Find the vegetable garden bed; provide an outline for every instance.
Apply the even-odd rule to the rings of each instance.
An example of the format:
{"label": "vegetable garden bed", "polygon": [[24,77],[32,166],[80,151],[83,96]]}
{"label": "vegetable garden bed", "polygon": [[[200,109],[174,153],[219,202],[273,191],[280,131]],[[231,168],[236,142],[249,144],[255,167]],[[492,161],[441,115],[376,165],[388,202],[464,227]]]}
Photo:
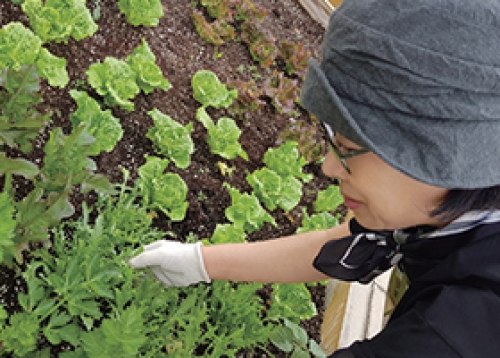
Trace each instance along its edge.
{"label": "vegetable garden bed", "polygon": [[[322,134],[297,101],[308,57],[317,56],[324,29],[312,20],[297,1],[249,1],[225,2],[164,0],[150,11],[130,11],[130,1],[121,0],[53,1],[29,0],[5,1],[0,2],[0,71],[0,150],[0,237],[1,278],[0,339],[2,356],[60,357],[163,356],[306,356],[318,350],[311,338],[318,341],[324,290],[323,285],[267,285],[218,282],[194,287],[163,289],[160,284],[127,266],[127,259],[138,246],[162,237],[186,241],[205,240],[207,244],[228,241],[265,240],[334,224],[338,218],[331,181],[321,175]],[[76,13],[64,13],[61,3],[80,4]],[[49,27],[42,14],[53,21]],[[263,214],[251,218],[249,212]]]}

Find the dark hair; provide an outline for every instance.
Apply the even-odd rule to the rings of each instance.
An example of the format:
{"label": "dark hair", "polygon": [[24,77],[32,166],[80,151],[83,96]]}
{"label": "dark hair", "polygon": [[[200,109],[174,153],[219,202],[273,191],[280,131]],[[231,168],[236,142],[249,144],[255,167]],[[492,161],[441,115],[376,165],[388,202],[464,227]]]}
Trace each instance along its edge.
{"label": "dark hair", "polygon": [[451,189],[446,196],[444,200],[438,208],[430,214],[434,217],[438,217],[443,220],[448,221],[455,219],[466,212],[478,210],[485,210],[500,209],[500,185],[491,187],[476,189]]}

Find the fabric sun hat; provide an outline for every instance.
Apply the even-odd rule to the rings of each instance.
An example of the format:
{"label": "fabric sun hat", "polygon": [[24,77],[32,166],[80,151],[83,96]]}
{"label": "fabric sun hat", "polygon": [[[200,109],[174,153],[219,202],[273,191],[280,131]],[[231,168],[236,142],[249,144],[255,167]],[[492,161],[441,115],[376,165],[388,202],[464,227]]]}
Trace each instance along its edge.
{"label": "fabric sun hat", "polygon": [[500,0],[345,0],[333,13],[323,42],[321,63],[311,61],[302,89],[301,101],[304,107],[334,130],[348,139],[371,150],[390,165],[413,178],[439,187],[468,189],[492,186],[500,183]]}

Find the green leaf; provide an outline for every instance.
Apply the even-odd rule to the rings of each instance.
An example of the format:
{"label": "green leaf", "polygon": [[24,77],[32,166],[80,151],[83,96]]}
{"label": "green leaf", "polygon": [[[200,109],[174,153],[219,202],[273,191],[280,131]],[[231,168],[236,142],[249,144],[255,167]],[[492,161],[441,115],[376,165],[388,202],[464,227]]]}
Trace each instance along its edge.
{"label": "green leaf", "polygon": [[307,184],[314,176],[311,174],[306,174],[302,172],[303,167],[307,164],[305,159],[299,155],[296,142],[289,141],[276,148],[272,148],[268,149],[264,156],[263,162],[272,170],[279,174],[282,177],[293,176],[300,179]]}
{"label": "green leaf", "polygon": [[147,136],[153,143],[157,152],[166,156],[174,162],[178,168],[184,169],[188,167],[191,161],[191,155],[194,151],[194,144],[190,135],[193,129],[192,123],[188,123],[185,127],[167,115],[155,108],[148,113],[153,120],[155,125],[148,130]]}
{"label": "green leaf", "polygon": [[81,123],[86,123],[88,133],[95,138],[95,141],[88,150],[88,154],[92,156],[98,156],[102,151],[111,152],[123,135],[123,130],[120,124],[119,119],[113,116],[110,110],[102,111],[98,103],[85,92],[74,90],[69,91],[71,96],[76,102],[78,107],[76,111],[71,115],[70,119],[74,128],[78,127]]}
{"label": "green leaf", "polygon": [[294,343],[294,335],[292,331],[289,327],[283,326],[279,326],[273,331],[273,335],[270,338],[271,342],[277,347],[284,352],[289,353],[293,350],[294,346],[293,341]]}
{"label": "green leaf", "polygon": [[19,158],[11,159],[13,158],[7,158],[4,153],[0,153],[0,174],[9,174],[20,175],[28,179],[32,179],[40,172],[37,166],[31,162],[25,159]]}
{"label": "green leaf", "polygon": [[276,226],[277,225],[273,217],[262,208],[257,197],[246,193],[241,194],[238,190],[231,187],[227,184],[223,185],[228,188],[232,201],[232,205],[225,209],[225,214],[228,219],[229,220],[234,223],[235,227],[244,229],[248,234],[258,230],[263,226],[266,221]]}
{"label": "green leaf", "polygon": [[159,88],[165,91],[171,88],[171,85],[166,78],[164,78],[160,68],[155,64],[156,58],[146,41],[142,38],[142,44],[136,48],[132,54],[127,57],[126,61],[135,72],[137,76],[137,85],[147,94],[151,93],[155,88]]}
{"label": "green leaf", "polygon": [[309,216],[307,213],[306,208],[303,208],[303,216],[302,223],[301,227],[296,230],[296,233],[300,233],[318,230],[322,230],[331,228],[337,226],[339,223],[339,216],[334,216],[327,212],[323,212]]}
{"label": "green leaf", "polygon": [[120,12],[124,14],[128,23],[132,24],[134,26],[139,26],[141,25],[153,27],[159,25],[159,19],[164,16],[162,4],[161,4],[160,0],[119,0],[118,5]]}
{"label": "green leaf", "polygon": [[215,244],[225,243],[244,242],[246,241],[246,234],[243,229],[243,228],[228,224],[217,224],[215,229],[210,239],[211,242]]}
{"label": "green leaf", "polygon": [[331,185],[326,189],[318,192],[317,197],[314,203],[313,202],[313,207],[316,212],[328,211],[332,212],[336,210],[339,205],[343,203],[343,198],[340,192],[339,186]]}
{"label": "green leaf", "polygon": [[19,71],[21,67],[34,64],[40,51],[42,42],[34,33],[19,22],[10,22],[1,29],[0,30],[0,69],[9,68]]}
{"label": "green leaf", "polygon": [[228,108],[232,103],[233,99],[237,98],[238,94],[236,90],[234,89],[228,91],[226,85],[220,82],[220,81],[216,74],[209,70],[198,70],[192,78],[191,83],[193,90],[193,97],[205,107],[211,106],[217,108]]}
{"label": "green leaf", "polygon": [[95,89],[97,93],[104,97],[105,103],[111,106],[117,105],[129,111],[134,110],[134,104],[129,100],[133,98],[141,91],[136,82],[137,73],[124,61],[112,57],[106,57],[103,63],[93,63],[86,72],[89,84]]}
{"label": "green leaf", "polygon": [[52,86],[63,88],[67,85],[69,81],[69,77],[66,68],[66,58],[60,58],[51,54],[49,51],[44,48],[43,47],[40,51],[38,59],[36,60],[36,64],[39,76],[48,80],[49,84]]}
{"label": "green leaf", "polygon": [[92,36],[96,32],[98,28],[97,24],[93,21],[92,17],[84,1],[78,0],[47,0],[45,3],[40,0],[25,0],[22,6],[22,8],[29,18],[31,26],[36,34],[45,42],[55,41],[56,42],[67,42],[70,36],[78,41],[86,37]]}

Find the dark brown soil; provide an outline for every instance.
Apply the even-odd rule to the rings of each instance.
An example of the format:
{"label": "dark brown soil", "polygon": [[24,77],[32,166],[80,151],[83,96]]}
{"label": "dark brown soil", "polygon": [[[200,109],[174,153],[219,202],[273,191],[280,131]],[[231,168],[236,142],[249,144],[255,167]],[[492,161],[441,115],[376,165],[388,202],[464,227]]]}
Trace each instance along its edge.
{"label": "dark brown soil", "polygon": [[[85,72],[92,63],[103,61],[107,55],[123,59],[145,39],[157,58],[157,63],[173,87],[166,92],[158,90],[149,95],[138,95],[135,100],[135,111],[129,112],[115,108],[112,113],[119,118],[125,134],[112,152],[102,154],[96,158],[98,170],[114,182],[122,181],[122,168],[129,169],[133,181],[137,176],[137,169],[145,162],[144,155],[154,155],[153,147],[146,134],[153,123],[147,113],[155,107],[183,124],[193,121],[194,129],[191,135],[196,145],[190,166],[183,171],[171,166],[169,170],[179,173],[189,187],[188,199],[189,207],[185,220],[174,224],[162,216],[153,223],[161,229],[175,232],[179,239],[193,234],[200,238],[210,237],[217,223],[225,223],[224,209],[230,205],[230,196],[221,184],[225,182],[242,190],[249,189],[245,175],[261,167],[263,156],[267,149],[276,145],[280,133],[294,120],[312,122],[307,113],[297,106],[297,115],[292,116],[278,113],[270,104],[255,112],[249,113],[248,118],[237,122],[243,132],[240,141],[249,158],[248,162],[240,158],[229,161],[210,153],[206,140],[206,130],[194,117],[199,104],[193,99],[190,81],[196,71],[202,69],[213,70],[225,84],[235,80],[250,80],[250,71],[238,71],[238,67],[256,65],[242,41],[233,41],[218,47],[205,43],[195,30],[191,17],[194,7],[200,8],[196,1],[162,0],[165,15],[156,28],[129,26],[117,8],[116,0],[87,1],[89,8],[101,7],[98,33],[78,42],[71,40],[66,44],[52,44],[47,47],[55,55],[66,58],[71,83],[64,90],[44,85],[44,108],[59,110],[53,112],[50,128],[59,127],[69,131],[71,127],[68,117],[76,109],[76,105],[68,93],[69,89],[80,86],[86,79]],[[315,57],[319,57],[319,49],[324,29],[310,18],[296,0],[253,0],[256,4],[269,12],[262,25],[278,42],[286,40],[302,43]],[[252,241],[269,239],[293,234],[300,224],[302,207],[310,208],[318,190],[324,189],[332,182],[320,174],[319,163],[306,166],[306,171],[316,174],[316,178],[304,186],[304,195],[300,205],[287,216],[279,209],[272,213],[278,224],[277,228],[268,225],[248,238]],[[23,290],[23,284],[12,272],[2,268],[0,298],[6,306],[15,309],[17,291]],[[5,0],[0,1],[0,26],[14,20],[29,24],[20,8]],[[310,290],[321,314],[302,325],[318,340],[323,304],[323,288],[319,286]],[[44,145],[47,139],[46,131],[37,138],[34,151],[26,157],[36,163],[41,163]],[[94,201],[93,195],[74,194],[73,201],[79,215],[81,201]],[[29,183],[19,179],[15,182],[19,197],[31,190]],[[236,168],[231,175],[222,175],[217,166],[217,161]],[[214,117],[231,116],[223,110],[213,112]],[[262,78],[256,82],[261,83],[266,79],[266,70],[261,70]],[[22,154],[10,151],[9,156],[19,156]]]}

